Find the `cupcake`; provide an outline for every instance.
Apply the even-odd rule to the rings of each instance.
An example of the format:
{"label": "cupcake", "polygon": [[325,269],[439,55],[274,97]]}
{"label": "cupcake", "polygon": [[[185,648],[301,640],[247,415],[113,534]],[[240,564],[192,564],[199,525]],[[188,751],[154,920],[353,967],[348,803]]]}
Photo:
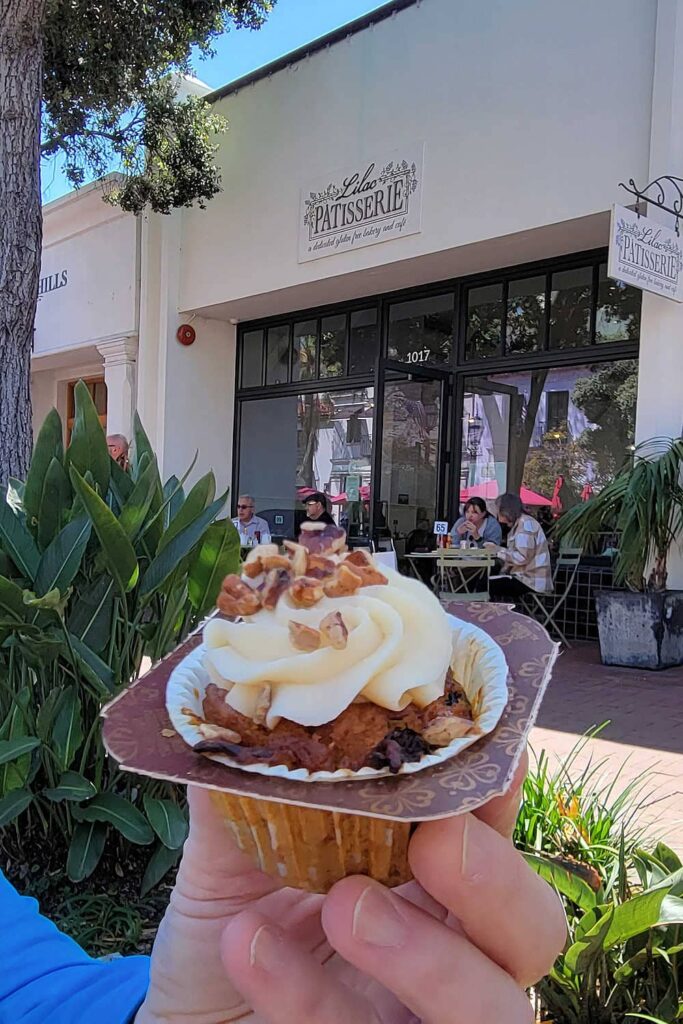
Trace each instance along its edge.
{"label": "cupcake", "polygon": [[[494,728],[507,700],[507,665],[499,647],[478,629],[453,621],[424,584],[377,565],[366,550],[348,551],[342,529],[305,523],[299,543],[286,542],[282,553],[275,545],[261,545],[249,553],[241,575],[225,579],[217,604],[222,616],[206,623],[201,647],[170,676],[166,704],[173,726],[195,751],[237,769],[310,783],[318,781],[373,781],[436,767]],[[214,794],[241,847],[254,855],[262,867],[294,885],[322,891],[351,871],[368,873],[391,885],[409,878],[407,851],[409,824],[364,818],[327,809],[286,805],[222,793]]]}

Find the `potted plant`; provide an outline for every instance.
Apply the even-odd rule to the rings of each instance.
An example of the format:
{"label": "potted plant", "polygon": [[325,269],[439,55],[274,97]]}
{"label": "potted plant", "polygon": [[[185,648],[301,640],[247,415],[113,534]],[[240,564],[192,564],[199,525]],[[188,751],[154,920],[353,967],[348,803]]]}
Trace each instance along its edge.
{"label": "potted plant", "polygon": [[672,545],[678,542],[683,528],[683,488],[680,483],[683,466],[683,437],[673,439],[655,438],[640,444],[615,478],[590,500],[569,510],[557,524],[556,535],[584,548],[594,545],[600,534],[613,531],[619,537],[614,564],[614,580],[623,590],[603,591],[595,595],[601,655],[604,664],[653,669],[683,664],[683,591],[667,589],[667,562]]}

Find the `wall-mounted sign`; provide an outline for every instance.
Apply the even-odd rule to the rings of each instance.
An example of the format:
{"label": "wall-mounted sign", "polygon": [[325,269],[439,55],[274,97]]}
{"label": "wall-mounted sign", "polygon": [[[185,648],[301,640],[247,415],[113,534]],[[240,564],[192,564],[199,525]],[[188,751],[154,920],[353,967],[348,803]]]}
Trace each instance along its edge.
{"label": "wall-mounted sign", "polygon": [[68,271],[66,269],[41,277],[39,281],[38,299],[40,299],[49,293],[67,286],[68,282]]}
{"label": "wall-mounted sign", "polygon": [[304,262],[419,232],[421,228],[421,199],[424,144],[413,144],[391,154],[370,154],[367,159],[344,171],[315,180],[301,191],[299,241],[299,262]]}
{"label": "wall-mounted sign", "polygon": [[678,301],[683,303],[683,246],[675,231],[643,215],[639,217],[636,213],[615,203],[612,213],[608,267],[608,276],[638,288]]}
{"label": "wall-mounted sign", "polygon": [[361,478],[357,475],[348,475],[346,481],[346,490],[347,500],[350,502],[357,502],[361,499],[359,494],[361,483]]}
{"label": "wall-mounted sign", "polygon": [[398,493],[398,505],[409,505],[409,494],[405,493]]}

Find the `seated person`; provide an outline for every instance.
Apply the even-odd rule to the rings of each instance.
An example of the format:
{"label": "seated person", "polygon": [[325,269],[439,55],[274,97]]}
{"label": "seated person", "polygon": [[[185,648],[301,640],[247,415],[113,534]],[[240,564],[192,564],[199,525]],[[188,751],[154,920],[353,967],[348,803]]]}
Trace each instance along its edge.
{"label": "seated person", "polygon": [[324,493],[316,491],[312,493],[304,499],[303,503],[306,510],[306,517],[303,522],[317,522],[330,525],[336,525],[333,518],[327,509],[327,498]]}
{"label": "seated person", "polygon": [[500,524],[495,517],[488,512],[485,501],[479,497],[471,497],[464,506],[464,513],[455,523],[451,529],[451,540],[455,547],[463,540],[468,540],[481,549],[487,541],[500,547],[502,543],[502,532]]}
{"label": "seated person", "polygon": [[265,519],[255,515],[255,499],[249,495],[242,495],[238,498],[237,509],[237,517],[232,520],[239,533],[242,546],[247,547],[260,543],[270,543],[271,538],[269,525]]}
{"label": "seated person", "polygon": [[499,522],[509,526],[506,549],[491,543],[485,543],[484,548],[496,551],[496,556],[501,563],[503,575],[490,578],[489,592],[491,599],[514,599],[530,591],[541,594],[550,592],[552,587],[550,557],[547,540],[539,522],[524,512],[522,503],[518,495],[507,492],[497,499],[497,513]]}

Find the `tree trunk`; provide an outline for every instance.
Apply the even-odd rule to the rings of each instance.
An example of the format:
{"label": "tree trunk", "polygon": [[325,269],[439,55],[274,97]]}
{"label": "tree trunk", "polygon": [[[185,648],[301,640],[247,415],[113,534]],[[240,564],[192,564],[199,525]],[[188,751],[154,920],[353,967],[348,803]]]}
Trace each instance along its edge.
{"label": "tree trunk", "polygon": [[41,261],[42,225],[40,178],[40,136],[42,80],[42,28],[45,0],[0,0],[0,484],[6,483],[9,477],[25,478],[32,450],[32,422],[30,388],[30,365]]}

